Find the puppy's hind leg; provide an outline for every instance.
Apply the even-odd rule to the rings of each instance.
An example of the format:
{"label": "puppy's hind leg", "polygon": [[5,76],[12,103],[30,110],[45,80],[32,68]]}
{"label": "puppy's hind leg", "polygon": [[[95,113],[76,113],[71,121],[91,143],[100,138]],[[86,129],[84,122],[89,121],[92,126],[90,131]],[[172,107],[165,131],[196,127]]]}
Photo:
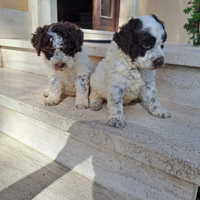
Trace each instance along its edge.
{"label": "puppy's hind leg", "polygon": [[90,96],[89,95],[90,104],[90,108],[96,111],[101,109],[102,107],[103,101],[104,101],[98,94],[94,92],[95,91],[91,89]]}

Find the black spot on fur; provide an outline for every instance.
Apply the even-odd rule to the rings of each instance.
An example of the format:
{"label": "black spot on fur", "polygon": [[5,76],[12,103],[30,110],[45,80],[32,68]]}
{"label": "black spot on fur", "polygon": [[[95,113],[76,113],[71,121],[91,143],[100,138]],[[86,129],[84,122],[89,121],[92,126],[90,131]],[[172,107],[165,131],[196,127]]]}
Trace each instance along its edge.
{"label": "black spot on fur", "polygon": [[60,36],[63,40],[63,46],[61,50],[67,55],[69,56],[73,56],[74,57],[77,52],[81,52],[82,50],[81,45],[82,47],[83,41],[83,33],[79,28],[79,27],[74,24],[67,22],[57,22],[59,23],[55,23],[48,25],[43,26],[45,27],[38,27],[32,38],[31,41],[33,46],[36,50],[38,55],[39,56],[41,52],[42,51],[47,59],[49,60],[54,54],[53,41],[49,40],[53,37],[47,34],[47,33],[50,27],[52,27],[52,32],[54,32]]}
{"label": "black spot on fur", "polygon": [[155,103],[156,99],[155,101],[155,98],[151,98],[151,102],[154,103]]}
{"label": "black spot on fur", "polygon": [[159,107],[155,106],[154,106],[151,111],[153,112],[154,111]]}
{"label": "black spot on fur", "polygon": [[162,118],[165,118],[165,116],[163,112],[161,115]]}
{"label": "black spot on fur", "polygon": [[121,114],[122,113],[119,109],[117,112],[117,114]]}
{"label": "black spot on fur", "polygon": [[117,96],[115,92],[113,95],[112,91],[110,95],[110,100],[113,104],[117,105],[122,103],[122,99],[124,91],[123,92],[123,88],[122,90],[119,86],[114,86],[112,87],[118,89],[119,94],[118,92],[119,96],[118,94]]}
{"label": "black spot on fur", "polygon": [[88,83],[86,77],[82,76],[78,76],[78,80],[80,84],[82,92],[85,93],[87,92]]}
{"label": "black spot on fur", "polygon": [[150,90],[152,89],[148,86],[146,86],[146,89]]}
{"label": "black spot on fur", "polygon": [[123,95],[123,91],[120,87],[119,89],[119,95],[122,96]]}

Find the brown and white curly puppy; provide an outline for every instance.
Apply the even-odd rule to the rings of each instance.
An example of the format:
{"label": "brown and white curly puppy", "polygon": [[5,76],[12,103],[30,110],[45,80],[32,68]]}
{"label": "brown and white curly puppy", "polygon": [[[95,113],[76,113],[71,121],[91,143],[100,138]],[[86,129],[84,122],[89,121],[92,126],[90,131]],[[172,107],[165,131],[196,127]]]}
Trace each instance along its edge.
{"label": "brown and white curly puppy", "polygon": [[89,87],[89,76],[93,71],[93,67],[85,51],[83,44],[83,32],[74,24],[67,22],[58,22],[50,25],[46,25],[43,27],[38,27],[31,40],[33,46],[36,50],[39,57],[41,51],[47,66],[49,82],[49,86],[44,92],[44,96],[46,97],[45,102],[46,105],[55,105],[60,102],[61,94],[63,93],[68,96],[76,96],[76,100],[75,104],[77,108],[83,109],[89,107],[88,99]]}
{"label": "brown and white curly puppy", "polygon": [[156,69],[162,67],[164,64],[164,54],[163,49],[167,36],[163,22],[158,19],[155,15],[150,15],[146,16],[142,16],[135,19],[130,19],[129,22],[121,27],[119,32],[115,33],[111,44],[103,61],[99,63],[90,79],[91,90],[90,95],[90,106],[93,110],[97,110],[101,109],[103,101],[107,101],[107,105],[109,110],[109,118],[107,124],[110,126],[121,128],[125,126],[125,119],[123,113],[123,104],[127,104],[135,99],[140,98],[150,113],[157,117],[164,118],[170,117],[170,113],[160,105],[157,95],[155,80]]}

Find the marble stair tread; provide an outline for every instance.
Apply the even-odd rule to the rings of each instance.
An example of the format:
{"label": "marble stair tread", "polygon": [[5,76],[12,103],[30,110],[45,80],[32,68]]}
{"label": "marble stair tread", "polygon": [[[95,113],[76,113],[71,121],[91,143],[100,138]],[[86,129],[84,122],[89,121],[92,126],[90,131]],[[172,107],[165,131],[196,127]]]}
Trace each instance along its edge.
{"label": "marble stair tread", "polygon": [[29,199],[40,200],[50,199],[63,200],[79,200],[77,199],[86,200],[104,200],[102,199],[111,200],[120,200],[124,198],[119,196],[86,178],[65,167],[51,159],[36,151],[19,142],[12,138],[0,132],[0,181],[0,200],[25,200]]}
{"label": "marble stair tread", "polygon": [[146,111],[141,104],[137,103],[128,104],[124,108],[124,114],[126,118],[127,126],[122,129],[111,128],[106,125],[106,120],[108,115],[105,103],[103,109],[97,112],[90,109],[82,110],[75,109],[74,105],[75,99],[71,97],[65,98],[59,105],[50,107],[44,105],[43,90],[47,87],[48,81],[45,76],[4,68],[0,68],[0,105],[52,126],[68,132],[77,137],[85,139],[100,146],[102,148],[113,150],[123,155],[176,176],[187,181],[200,185],[200,159],[196,159],[200,157],[200,109],[189,106],[181,105],[169,101],[161,101],[162,105],[171,112],[172,117],[168,119],[160,119],[153,116]]}

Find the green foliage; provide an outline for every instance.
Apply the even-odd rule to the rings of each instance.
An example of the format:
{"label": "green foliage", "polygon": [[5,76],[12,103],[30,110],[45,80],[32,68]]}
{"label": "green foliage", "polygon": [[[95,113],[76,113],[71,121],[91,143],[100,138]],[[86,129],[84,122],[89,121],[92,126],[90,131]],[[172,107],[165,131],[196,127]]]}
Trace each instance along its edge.
{"label": "green foliage", "polygon": [[200,0],[190,0],[190,2],[188,2],[189,5],[191,5],[182,11],[186,14],[190,14],[191,17],[187,19],[188,21],[184,26],[184,27],[189,35],[190,33],[191,35],[190,39],[189,37],[189,43],[192,39],[193,45],[196,45],[194,46],[200,45]]}

